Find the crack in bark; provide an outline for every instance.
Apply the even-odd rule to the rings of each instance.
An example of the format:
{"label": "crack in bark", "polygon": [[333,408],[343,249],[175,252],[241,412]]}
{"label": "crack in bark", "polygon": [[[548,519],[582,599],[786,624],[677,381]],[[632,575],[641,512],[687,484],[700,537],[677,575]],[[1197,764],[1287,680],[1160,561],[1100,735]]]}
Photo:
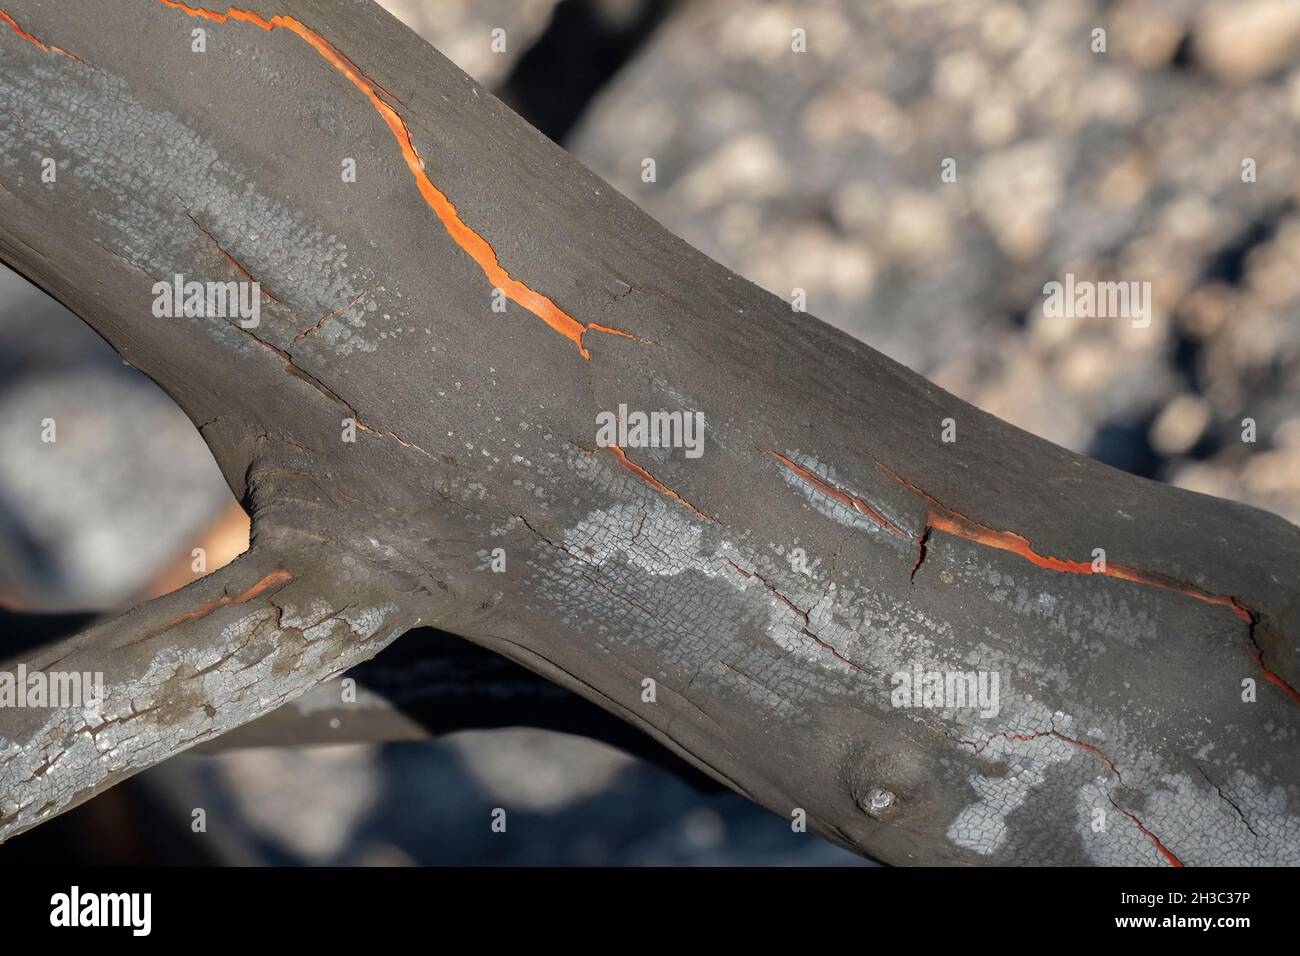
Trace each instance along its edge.
{"label": "crack in bark", "polygon": [[1263,651],[1255,635],[1255,629],[1258,619],[1253,617],[1248,633],[1249,639],[1252,645],[1251,656],[1263,673],[1266,680],[1278,687],[1293,700],[1300,704],[1300,693],[1282,677],[1264,664]]}
{"label": "crack in bark", "polygon": [[1150,830],[1133,814],[1121,807],[1108,794],[1108,799],[1112,806],[1120,813],[1134,823],[1137,828],[1152,842],[1160,854],[1174,867],[1183,869],[1184,865],[1178,857]]}
{"label": "crack in bark", "polygon": [[87,65],[82,58],[56,45],[46,44],[24,29],[4,10],[0,10],[0,22],[4,23],[20,37],[45,52],[54,52],[70,58],[82,64]]}
{"label": "crack in bark", "polygon": [[261,282],[255,278],[245,266],[228,251],[224,247],[211,231],[207,228],[194,217],[189,209],[185,209],[185,215],[213,244],[218,251],[227,259],[232,266],[244,276],[247,280],[256,284],[260,294],[279,304],[283,304],[278,298],[264,289]]}
{"label": "crack in bark", "polygon": [[593,585],[628,605],[637,609],[651,619],[656,619],[660,616],[644,605],[620,593],[613,588],[587,573],[579,571],[579,575]]}
{"label": "crack in bark", "polygon": [[645,469],[631,461],[622,447],[616,445],[604,446],[619,462],[626,469],[654,488],[690,510],[700,517],[712,523],[719,523],[716,518],[702,511],[678,493],[664,484],[652,475]]}
{"label": "crack in bark", "polygon": [[1099,748],[1084,741],[1070,737],[1053,728],[1024,735],[1009,734],[1004,731],[999,731],[988,738],[983,744],[976,745],[976,741],[960,740],[961,743],[971,746],[977,754],[982,753],[994,739],[1003,739],[1014,741],[1027,741],[1049,736],[1089,752],[1101,759],[1107,766],[1118,782],[1123,783],[1123,777],[1111,758]]}
{"label": "crack in bark", "polygon": [[824,640],[818,635],[806,627],[804,627],[799,630],[833,655],[832,656],[856,670],[862,673],[867,674],[871,673],[867,669],[842,654],[832,645]]}
{"label": "crack in bark", "polygon": [[531,532],[551,548],[564,554],[568,557],[590,567],[597,567],[594,563],[575,553],[566,547],[558,544],[532,526],[525,516],[518,514],[512,516],[516,518]]}
{"label": "crack in bark", "polygon": [[864,500],[832,485],[830,482],[778,452],[769,450],[762,453],[769,455],[777,460],[801,479],[837,502],[863,515],[882,528],[895,536],[907,539],[911,537]]}
{"label": "crack in bark", "polygon": [[313,375],[296,364],[289,352],[266,341],[247,329],[234,322],[227,321],[230,327],[236,329],[261,346],[277,355],[284,362],[284,370],[290,375],[311,386],[339,406],[355,424],[358,429],[381,438],[391,438],[403,447],[412,449],[429,458],[435,457],[415,443],[409,442],[394,432],[380,430],[365,423],[359,416],[353,406]]}
{"label": "crack in bark", "polygon": [[924,500],[929,508],[925,530],[937,530],[983,546],[1012,553],[1039,567],[1064,573],[1111,577],[1146,586],[1183,594],[1206,603],[1227,608],[1246,624],[1253,624],[1256,614],[1234,597],[1212,593],[1189,582],[1183,582],[1158,572],[1145,571],[1109,562],[1099,572],[1091,562],[1056,558],[1036,552],[1028,539],[1014,532],[996,530],[980,523],[946,506],[878,460],[873,458],[877,466],[901,485]]}
{"label": "crack in bark", "polygon": [[[1124,785],[1123,777],[1111,757],[1094,745],[1062,733],[1053,726],[1048,730],[1026,734],[1011,734],[1000,730],[979,745],[974,741],[945,736],[960,743],[971,747],[977,754],[981,754],[993,740],[1001,738],[1010,741],[1019,742],[1051,737],[1089,753],[1102,761],[1115,779],[1116,784]],[[1119,812],[1135,824],[1172,866],[1183,867],[1183,863],[1163,842],[1132,813],[1117,804],[1111,793],[1112,788],[1108,788],[1106,795],[1108,802]]]}
{"label": "crack in bark", "polygon": [[1254,629],[1261,621],[1260,614],[1232,595],[1216,594],[1198,586],[1158,572],[1142,570],[1108,562],[1102,570],[1095,569],[1093,563],[1058,558],[1036,552],[1029,539],[1015,532],[996,530],[950,508],[900,475],[878,459],[871,457],[876,466],[928,505],[926,522],[920,534],[914,537],[901,531],[867,502],[837,487],[780,453],[766,451],[816,490],[838,502],[857,511],[892,533],[912,540],[917,546],[917,558],[911,569],[910,580],[914,581],[928,554],[928,545],[933,532],[938,531],[986,547],[1014,554],[1038,567],[1063,573],[1108,577],[1187,596],[1204,603],[1228,609],[1246,625],[1252,657],[1267,681],[1280,689],[1293,700],[1300,703],[1300,693],[1278,674],[1266,666]]}
{"label": "crack in bark", "polygon": [[178,0],[157,0],[164,6],[223,24],[233,20],[254,25],[266,31],[284,28],[306,41],[321,57],[365,95],[391,132],[422,197],[444,227],[448,235],[479,267],[488,281],[508,298],[541,319],[552,329],[573,342],[584,360],[591,359],[583,340],[587,332],[594,331],[637,340],[637,336],[625,331],[596,324],[579,322],[548,297],[515,278],[502,266],[491,244],[461,218],[455,205],[428,177],[406,121],[380,94],[397,103],[395,98],[362,72],[360,68],[331,42],[292,16],[276,15],[267,19],[254,12],[230,6],[222,13],[188,5]]}
{"label": "crack in bark", "polygon": [[1235,597],[1213,593],[1189,582],[1184,582],[1158,572],[1144,571],[1109,562],[1098,572],[1091,563],[1045,556],[1034,550],[1030,541],[1017,533],[992,529],[946,506],[874,458],[878,467],[927,502],[930,508],[921,540],[921,554],[913,571],[913,578],[925,555],[924,546],[932,530],[937,530],[979,545],[1013,553],[1038,567],[1063,573],[1108,577],[1184,595],[1208,604],[1227,608],[1247,626],[1247,635],[1252,647],[1251,655],[1269,683],[1278,687],[1293,700],[1300,703],[1300,693],[1283,678],[1264,664],[1263,651],[1256,638],[1255,629],[1260,622],[1260,614]]}
{"label": "crack in bark", "polygon": [[324,315],[313,324],[305,330],[294,336],[294,342],[304,339],[321,328],[324,322],[331,318],[349,310],[374,290],[366,290],[360,293],[345,305]]}
{"label": "crack in bark", "polygon": [[88,726],[81,728],[80,732],[88,734],[93,740],[97,739],[98,735],[103,729],[112,725],[125,723],[140,716],[155,712],[161,709],[161,705],[145,708],[141,710],[137,710],[132,702],[130,713],[122,716],[107,719],[92,727]]}
{"label": "crack in bark", "polygon": [[306,632],[338,618],[349,610],[354,609],[357,605],[347,605],[331,611],[318,619],[303,626],[287,625],[283,623],[284,608],[273,601],[267,601],[276,610],[276,618],[275,627],[277,631],[284,632],[292,631],[298,634],[305,644],[313,644],[322,638],[307,638]]}
{"label": "crack in bark", "polygon": [[718,658],[717,663],[738,676],[780,699],[785,700],[789,700],[785,696],[763,682],[725,660]]}
{"label": "crack in bark", "polygon": [[927,555],[927,546],[932,530],[928,524],[923,530],[921,535],[917,538],[917,558],[911,569],[909,580],[914,581],[917,572],[924,562]]}
{"label": "crack in bark", "polygon": [[293,575],[286,570],[277,570],[266,575],[259,581],[241,594],[233,597],[227,594],[211,601],[199,608],[182,613],[161,625],[142,634],[133,637],[118,647],[123,647],[149,640],[182,623],[205,617],[221,607],[244,604],[267,592],[273,593],[293,580]]}
{"label": "crack in bark", "polygon": [[775,597],[802,618],[805,626],[810,625],[810,612],[804,610],[796,605],[757,571],[747,571],[729,558],[722,558],[738,572],[745,577],[756,579]]}
{"label": "crack in bark", "polygon": [[1237,815],[1250,833],[1258,839],[1259,835],[1254,829],[1238,804],[1226,795],[1222,788],[1217,784],[1199,764],[1195,764],[1197,769],[1205,780],[1213,787],[1220,798],[1234,809]]}

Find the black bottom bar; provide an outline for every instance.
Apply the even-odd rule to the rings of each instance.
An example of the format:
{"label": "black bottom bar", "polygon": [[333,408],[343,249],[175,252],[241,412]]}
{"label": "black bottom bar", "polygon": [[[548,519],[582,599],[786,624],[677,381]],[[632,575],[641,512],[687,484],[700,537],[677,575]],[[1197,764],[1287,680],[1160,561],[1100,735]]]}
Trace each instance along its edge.
{"label": "black bottom bar", "polygon": [[[863,947],[877,950],[888,934],[935,943],[948,939],[1011,946],[1103,938],[1186,942],[1194,936],[1228,946],[1262,932],[1272,938],[1293,922],[1295,870],[928,870],[884,869],[762,869],[562,870],[540,869],[178,869],[174,870],[38,869],[6,874],[5,942],[36,936],[162,940],[220,946],[224,943],[373,943],[414,937],[436,946],[470,934],[496,949],[512,937],[558,944],[640,939],[678,946],[712,931],[733,947],[738,937],[764,938],[781,924],[826,943],[825,933],[858,932]],[[115,922],[117,926],[87,926],[87,922]]]}

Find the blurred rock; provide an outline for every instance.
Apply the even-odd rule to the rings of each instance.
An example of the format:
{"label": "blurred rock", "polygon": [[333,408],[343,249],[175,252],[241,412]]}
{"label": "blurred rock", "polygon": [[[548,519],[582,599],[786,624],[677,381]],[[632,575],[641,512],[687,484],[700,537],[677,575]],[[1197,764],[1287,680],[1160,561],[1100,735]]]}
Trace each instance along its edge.
{"label": "blurred rock", "polygon": [[[232,498],[207,448],[188,419],[156,386],[132,370],[87,326],[13,273],[0,269],[0,354],[14,365],[0,359],[0,545],[0,598],[26,609],[43,611],[110,608],[140,597],[149,579],[180,555],[201,544],[205,530]],[[47,421],[53,421],[53,442],[44,441]]]}
{"label": "blurred rock", "polygon": [[[155,779],[170,813],[188,819],[194,805],[207,809],[207,832],[192,837],[207,849],[230,850],[229,862],[311,865],[805,865],[868,866],[874,864],[806,833],[793,832],[789,822],[732,793],[700,795],[672,775],[591,740],[546,731],[518,728],[492,731],[468,731],[425,742],[371,746],[349,745],[298,749],[272,748],[207,755],[185,755],[143,775],[146,786]],[[498,808],[506,810],[504,833],[491,830],[492,814]]]}
{"label": "blurred rock", "polygon": [[1300,5],[1293,0],[1244,0],[1244,2],[1217,3],[1207,7],[1196,23],[1195,44],[1198,57],[1210,70],[1223,79],[1235,82],[1245,82],[1266,76],[1288,63],[1300,49]]}
{"label": "blurred rock", "polygon": [[618,750],[577,737],[556,733],[549,734],[527,729],[512,728],[495,731],[467,731],[448,737],[447,743],[464,763],[468,772],[489,797],[502,803],[536,812],[555,812],[597,796],[635,761]]}
{"label": "blurred rock", "polygon": [[1151,0],[1122,0],[1111,13],[1113,49],[1136,65],[1146,68],[1157,68],[1166,66],[1173,60],[1186,36],[1188,28],[1186,5],[1171,5]]}
{"label": "blurred rock", "polygon": [[1211,407],[1204,397],[1184,394],[1176,398],[1164,407],[1151,427],[1151,441],[1156,450],[1167,457],[1173,457],[1184,454],[1191,450],[1204,434],[1211,418]]}
{"label": "blurred rock", "polygon": [[[244,752],[231,759],[215,759],[215,764],[242,820],[259,838],[275,841],[279,849],[307,862],[322,863],[336,858],[348,846],[351,834],[378,802],[384,782],[374,757],[376,748],[365,745],[347,745],[305,749],[258,749]],[[303,801],[302,793],[311,793],[311,801]]]}

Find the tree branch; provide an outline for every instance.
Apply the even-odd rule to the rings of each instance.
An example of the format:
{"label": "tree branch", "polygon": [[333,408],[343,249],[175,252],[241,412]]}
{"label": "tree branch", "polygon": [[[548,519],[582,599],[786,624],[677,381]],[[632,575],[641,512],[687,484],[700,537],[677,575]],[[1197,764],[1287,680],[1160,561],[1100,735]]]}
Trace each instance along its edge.
{"label": "tree branch", "polygon": [[372,659],[353,667],[343,676],[355,680],[355,699],[346,696],[340,680],[323,683],[267,715],[204,744],[199,748],[210,753],[246,747],[422,740],[464,730],[526,726],[588,737],[615,747],[671,773],[699,791],[718,791],[718,784],[644,734],[572,692],[533,673],[500,656],[443,631],[419,627]]}
{"label": "tree branch", "polygon": [[[335,558],[311,592],[336,610],[360,567],[401,599],[408,625],[428,620],[525,665],[639,727],[718,780],[835,841],[893,863],[1300,863],[1300,708],[1300,531],[1272,515],[1121,474],[1002,423],[723,269],[673,237],[372,4],[276,0],[205,11],[168,0],[66,1],[4,0],[20,31],[1,26],[0,110],[11,125],[0,145],[0,258],[55,295],[160,384],[197,424],[234,491],[250,505],[257,543],[294,532]],[[79,731],[61,716],[54,739],[10,734],[12,830],[89,788],[70,763],[45,758]],[[600,410],[700,413],[706,425],[702,457],[654,446],[600,447],[593,439]],[[257,326],[223,316],[155,318],[153,283],[185,279],[261,282]],[[240,723],[252,714],[232,693],[208,715],[192,697],[169,704],[186,736]],[[258,612],[230,604],[173,626],[179,636],[202,633],[213,662],[228,644],[210,629]],[[979,704],[925,693],[933,678],[999,678],[1000,699]],[[134,746],[133,767],[174,749],[161,738]],[[58,161],[57,183],[42,183],[35,156]],[[295,641],[262,610],[267,641]],[[180,606],[168,604],[144,629],[171,621]],[[115,679],[147,679],[143,659]]]}
{"label": "tree branch", "polygon": [[[384,646],[404,629],[402,614],[391,600],[376,608],[357,600],[364,591],[325,577],[312,565],[255,550],[218,572],[23,659],[6,661],[1,671],[30,675],[19,692],[24,703],[0,708],[0,839],[9,837],[75,805],[156,762],[260,716]],[[55,699],[57,686],[76,699]],[[36,687],[50,688],[38,700]]]}

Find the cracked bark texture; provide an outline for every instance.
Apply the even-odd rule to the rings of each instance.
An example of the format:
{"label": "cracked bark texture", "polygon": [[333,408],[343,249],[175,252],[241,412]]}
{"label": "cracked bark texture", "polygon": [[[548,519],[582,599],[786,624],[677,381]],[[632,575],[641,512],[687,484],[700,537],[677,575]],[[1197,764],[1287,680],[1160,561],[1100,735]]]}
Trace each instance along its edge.
{"label": "cracked bark texture", "polygon": [[[255,523],[251,557],[32,661],[106,671],[110,728],[76,714],[0,713],[0,838],[14,834],[141,767],[265,712],[418,623],[432,623],[512,659],[619,715],[719,781],[840,844],[894,863],[1276,864],[1300,862],[1298,529],[1262,511],[1134,478],[1015,430],[720,267],[669,234],[372,3],[277,0],[201,10],[167,0],[3,0],[12,23],[0,30],[0,256],[79,315],[171,395],[196,424]],[[706,453],[696,460],[662,449],[593,449],[596,412],[617,407],[705,412]],[[149,312],[157,279],[237,280],[245,271],[262,283],[261,325],[249,330],[222,319],[157,319]],[[891,707],[891,676],[911,669],[998,672],[1000,712]],[[494,311],[489,253],[514,283],[505,313]],[[41,183],[38,156],[57,160],[58,183]],[[1092,549],[1105,548],[1110,571],[1091,574]],[[357,159],[358,182],[340,182],[343,159]],[[957,420],[958,441],[939,441],[942,419]],[[356,443],[340,441],[342,418],[358,421]],[[207,53],[190,52],[193,29],[207,30]],[[657,702],[642,702],[642,679],[657,681]],[[508,554],[505,574],[489,570],[496,547]]]}

